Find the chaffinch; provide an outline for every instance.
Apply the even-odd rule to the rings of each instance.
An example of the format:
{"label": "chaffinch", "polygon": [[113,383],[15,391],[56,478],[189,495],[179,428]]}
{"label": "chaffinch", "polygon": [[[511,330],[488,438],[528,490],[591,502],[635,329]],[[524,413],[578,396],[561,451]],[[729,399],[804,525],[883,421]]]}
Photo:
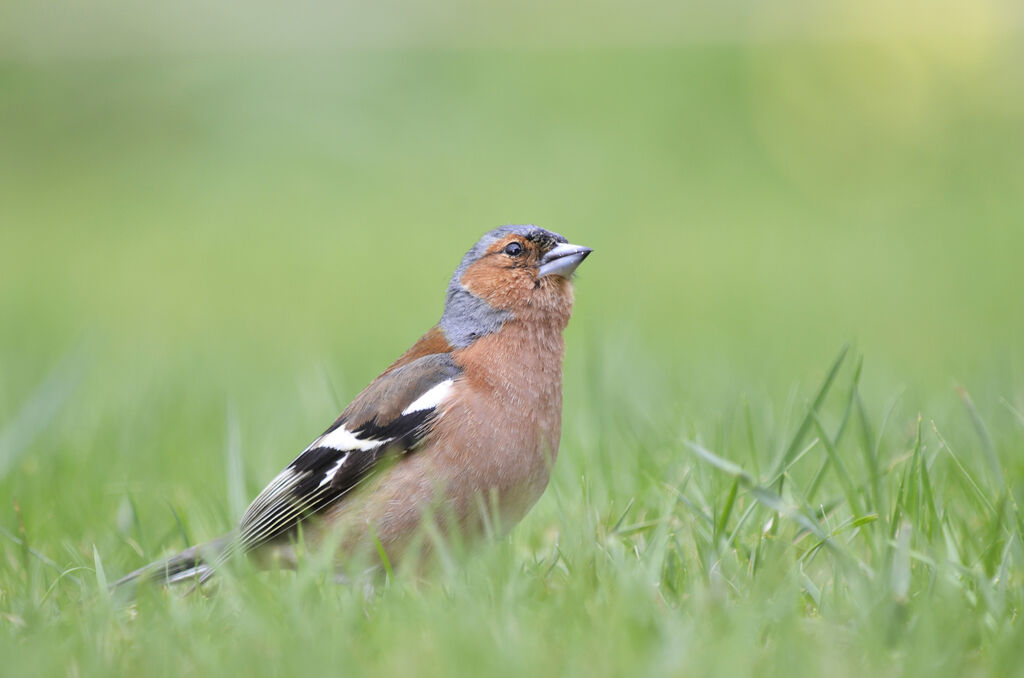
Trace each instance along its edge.
{"label": "chaffinch", "polygon": [[592,249],[570,244],[563,236],[532,225],[511,225],[490,230],[465,254],[450,281],[441,320],[355,397],[333,424],[272,480],[245,511],[236,532],[145,567],[122,578],[121,584],[141,579],[205,582],[222,562],[235,553],[272,554],[277,561],[293,565],[300,526],[304,544],[321,545],[329,532],[338,534],[335,557],[340,562],[358,552],[383,554],[392,565],[398,563],[414,543],[428,511],[443,534],[453,526],[469,537],[483,532],[494,517],[503,532],[516,524],[542,495],[558,451],[561,425],[563,336],[573,306],[572,274]]}

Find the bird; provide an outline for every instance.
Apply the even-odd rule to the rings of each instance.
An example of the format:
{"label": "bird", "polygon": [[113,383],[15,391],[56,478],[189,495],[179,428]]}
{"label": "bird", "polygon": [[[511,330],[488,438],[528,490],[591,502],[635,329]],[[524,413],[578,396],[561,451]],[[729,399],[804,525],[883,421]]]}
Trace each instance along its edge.
{"label": "bird", "polygon": [[519,522],[545,491],[557,455],[561,434],[563,335],[573,308],[575,271],[593,249],[569,243],[564,236],[534,225],[505,225],[486,232],[461,259],[448,284],[440,320],[353,399],[332,424],[266,485],[244,512],[234,532],[133,571],[115,583],[116,589],[144,581],[203,584],[230,558],[243,553],[258,564],[273,562],[295,568],[300,547],[331,547],[337,564],[361,554],[391,567],[431,550],[422,528],[432,522],[438,534],[473,538],[489,532],[504,534]]}

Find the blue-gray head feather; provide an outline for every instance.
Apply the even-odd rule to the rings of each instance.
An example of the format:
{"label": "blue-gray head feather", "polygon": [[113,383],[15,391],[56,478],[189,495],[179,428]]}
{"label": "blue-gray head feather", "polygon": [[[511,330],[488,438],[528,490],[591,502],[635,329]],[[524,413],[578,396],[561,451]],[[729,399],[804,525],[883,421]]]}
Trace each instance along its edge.
{"label": "blue-gray head feather", "polygon": [[511,312],[493,308],[483,299],[473,294],[462,285],[461,280],[469,266],[481,258],[492,244],[510,234],[518,234],[529,240],[549,240],[552,244],[568,242],[563,236],[533,225],[505,225],[489,231],[467,252],[456,269],[448,285],[445,308],[439,326],[449,343],[456,348],[464,348],[480,337],[497,331],[511,316]]}

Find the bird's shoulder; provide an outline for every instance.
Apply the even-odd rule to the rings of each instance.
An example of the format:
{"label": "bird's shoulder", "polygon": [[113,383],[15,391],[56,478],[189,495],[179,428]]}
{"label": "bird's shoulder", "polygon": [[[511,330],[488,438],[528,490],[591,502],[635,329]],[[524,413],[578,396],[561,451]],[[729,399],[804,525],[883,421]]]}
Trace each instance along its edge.
{"label": "bird's shoulder", "polygon": [[423,413],[433,410],[463,371],[450,352],[424,355],[398,367],[389,368],[354,398],[323,436],[329,436],[340,428],[344,428],[362,438],[379,439],[414,428],[415,419],[423,419]]}

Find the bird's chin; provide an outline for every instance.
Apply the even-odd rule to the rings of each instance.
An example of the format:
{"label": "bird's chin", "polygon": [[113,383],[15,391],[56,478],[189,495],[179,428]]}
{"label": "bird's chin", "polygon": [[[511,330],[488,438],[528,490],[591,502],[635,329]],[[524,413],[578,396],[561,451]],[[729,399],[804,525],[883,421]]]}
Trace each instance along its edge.
{"label": "bird's chin", "polygon": [[570,279],[560,276],[551,275],[537,278],[535,288],[530,296],[530,300],[526,308],[518,308],[514,314],[518,316],[533,314],[533,319],[537,321],[552,322],[563,327],[567,322],[573,305],[574,295],[574,285]]}

